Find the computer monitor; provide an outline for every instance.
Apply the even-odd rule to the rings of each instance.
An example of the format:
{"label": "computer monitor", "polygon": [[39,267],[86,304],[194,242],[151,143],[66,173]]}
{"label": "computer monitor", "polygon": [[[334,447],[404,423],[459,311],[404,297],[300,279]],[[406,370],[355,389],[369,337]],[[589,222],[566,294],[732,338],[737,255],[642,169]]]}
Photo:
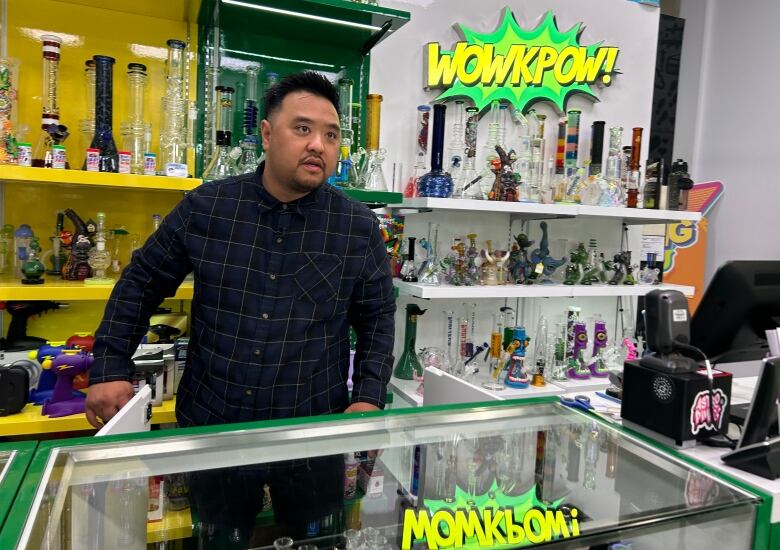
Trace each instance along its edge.
{"label": "computer monitor", "polygon": [[751,261],[729,261],[718,269],[693,316],[691,324],[691,343],[699,348],[715,363],[726,363],[759,360],[767,356],[769,351],[765,331],[780,327],[780,261]]}
{"label": "computer monitor", "polygon": [[772,434],[772,428],[777,428],[778,418],[777,399],[780,392],[780,358],[774,357],[763,360],[761,369],[745,421],[742,433],[736,449],[763,442]]}

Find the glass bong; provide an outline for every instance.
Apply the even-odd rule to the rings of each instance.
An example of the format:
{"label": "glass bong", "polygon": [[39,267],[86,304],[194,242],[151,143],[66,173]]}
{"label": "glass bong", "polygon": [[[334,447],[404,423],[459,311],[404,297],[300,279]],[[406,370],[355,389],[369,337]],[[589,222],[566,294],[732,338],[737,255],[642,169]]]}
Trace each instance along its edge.
{"label": "glass bong", "polygon": [[427,173],[420,177],[417,183],[417,192],[420,197],[431,197],[446,198],[452,196],[453,186],[452,176],[443,170],[443,155],[445,120],[446,105],[440,104],[436,104],[434,107],[434,113],[431,161],[431,170]]}
{"label": "glass bong", "polygon": [[118,151],[113,137],[112,128],[113,106],[113,66],[116,61],[112,57],[100,55],[93,56],[96,69],[95,104],[95,132],[90,147],[99,150],[99,172],[118,172]]}
{"label": "glass bong", "polygon": [[62,144],[69,134],[66,126],[60,124],[60,118],[58,102],[58,73],[59,69],[61,38],[51,35],[41,36],[43,55],[43,76],[41,134],[36,146],[33,156],[32,165],[36,167],[52,167],[52,146]]}
{"label": "glass bong", "polygon": [[166,64],[166,90],[161,102],[163,119],[160,136],[160,167],[164,174],[167,173],[170,164],[186,164],[187,132],[187,122],[188,107],[185,88],[186,84],[185,73],[186,69],[185,56],[185,43],[179,40],[171,39],[167,41],[168,53]]}
{"label": "glass bong", "polygon": [[258,137],[256,132],[258,119],[257,84],[257,78],[260,67],[256,66],[248,66],[246,69],[246,94],[244,102],[243,117],[243,124],[244,134],[241,144],[241,153],[237,165],[237,173],[241,174],[254,172],[257,168],[259,162],[257,153],[258,141]]}
{"label": "glass bong", "polygon": [[446,169],[454,181],[458,179],[463,166],[464,148],[465,135],[464,134],[464,100],[456,100],[454,103],[453,124],[451,129],[450,142],[447,153],[447,159],[448,165]]}
{"label": "glass bong", "polygon": [[147,77],[146,66],[138,63],[129,63],[127,69],[129,106],[128,111],[128,120],[120,124],[120,130],[123,140],[123,149],[131,153],[130,168],[132,174],[144,174],[144,155],[150,150],[151,134],[151,124],[144,120],[145,85]]}
{"label": "glass bong", "polygon": [[478,135],[479,111],[478,107],[468,107],[466,110],[467,117],[464,138],[464,159],[463,166],[459,175],[453,197],[458,198],[479,199],[483,199],[485,194],[481,183],[482,177],[479,173],[476,168],[477,139]]}
{"label": "glass bong", "polygon": [[97,229],[95,237],[95,246],[90,250],[88,261],[89,265],[92,269],[93,276],[89,278],[85,279],[85,284],[113,284],[114,280],[106,276],[106,270],[111,266],[111,254],[106,248],[105,212],[98,212],[97,217]]}
{"label": "glass bong", "polygon": [[355,142],[355,137],[352,128],[351,108],[354,82],[350,79],[343,78],[338,81],[339,89],[339,111],[341,138],[339,158],[335,174],[328,180],[331,184],[350,188],[358,186],[358,175],[356,166],[353,158],[352,147]]}
{"label": "glass bong", "polygon": [[431,285],[436,285],[440,284],[441,268],[436,253],[438,238],[438,234],[439,224],[435,223],[429,223],[428,235],[427,239],[423,239],[420,244],[427,252],[427,257],[418,273],[418,282],[422,284]]}
{"label": "glass bong", "polygon": [[417,110],[417,119],[415,131],[415,161],[412,174],[408,180],[403,192],[404,197],[410,198],[418,196],[418,181],[425,173],[427,168],[426,163],[428,148],[428,134],[430,111],[430,106],[426,105],[418,105]]}
{"label": "glass bong", "polygon": [[381,104],[383,97],[379,94],[369,94],[367,97],[367,117],[366,150],[367,158],[364,163],[364,167],[360,179],[360,187],[374,191],[388,191],[382,165],[386,155],[385,150],[379,148],[379,140],[381,116]]}
{"label": "glass bong", "polygon": [[86,113],[85,118],[79,120],[79,129],[82,137],[83,143],[82,149],[86,150],[91,142],[95,131],[95,88],[96,84],[95,63],[93,59],[87,59],[85,63],[84,75],[85,79],[85,91]]}
{"label": "glass bong", "polygon": [[217,97],[216,124],[216,143],[217,149],[210,163],[203,173],[203,181],[208,182],[223,179],[235,175],[236,171],[234,160],[231,156],[231,128],[233,108],[233,99],[234,89],[227,86],[216,86]]}

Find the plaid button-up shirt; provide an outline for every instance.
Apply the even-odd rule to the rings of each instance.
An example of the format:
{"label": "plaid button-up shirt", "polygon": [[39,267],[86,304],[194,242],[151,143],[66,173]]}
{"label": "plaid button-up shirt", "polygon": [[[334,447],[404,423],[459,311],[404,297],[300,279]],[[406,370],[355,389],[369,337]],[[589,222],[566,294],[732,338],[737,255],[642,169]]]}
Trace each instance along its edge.
{"label": "plaid button-up shirt", "polygon": [[347,384],[349,356],[348,327],[352,324],[358,336],[354,367],[352,400],[384,407],[386,388],[392,370],[395,302],[386,251],[374,213],[327,184],[297,201],[283,205],[262,187],[262,164],[258,172],[204,185],[189,193],[161,224],[123,272],[112,293],[96,336],[90,384],[131,378],[134,369],[130,357],[148,328],[148,320],[165,296],[170,298],[190,271],[194,273],[194,294],[191,311],[191,330],[186,367],[177,392],[177,417],[181,425],[200,425],[342,412],[349,404]]}

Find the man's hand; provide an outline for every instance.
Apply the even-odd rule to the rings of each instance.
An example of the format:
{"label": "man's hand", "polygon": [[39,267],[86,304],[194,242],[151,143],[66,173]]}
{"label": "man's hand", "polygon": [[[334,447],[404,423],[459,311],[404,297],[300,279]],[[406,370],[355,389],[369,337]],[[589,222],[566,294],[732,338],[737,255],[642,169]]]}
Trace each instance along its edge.
{"label": "man's hand", "polygon": [[351,405],[344,411],[345,413],[362,412],[367,412],[379,410],[379,407],[368,403],[360,402],[356,402]]}
{"label": "man's hand", "polygon": [[86,417],[89,423],[97,429],[101,428],[103,423],[107,422],[129,401],[133,398],[134,394],[132,383],[125,381],[111,381],[97,384],[90,386],[86,399],[85,410]]}

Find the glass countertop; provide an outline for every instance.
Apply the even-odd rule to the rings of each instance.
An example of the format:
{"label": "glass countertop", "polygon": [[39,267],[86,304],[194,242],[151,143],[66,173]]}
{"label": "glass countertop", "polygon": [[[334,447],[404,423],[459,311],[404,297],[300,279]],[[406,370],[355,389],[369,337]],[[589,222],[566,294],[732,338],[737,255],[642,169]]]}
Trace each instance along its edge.
{"label": "glass countertop", "polygon": [[[600,544],[626,549],[625,541],[649,541],[647,548],[676,548],[681,536],[697,537],[683,548],[750,548],[756,498],[589,416],[552,402],[529,404],[504,402],[493,405],[449,407],[361,416],[335,416],[283,426],[224,428],[219,432],[194,435],[173,431],[127,443],[93,444],[55,448],[51,452],[20,540],[24,549],[45,547],[98,537],[98,547],[144,548],[147,541],[195,538],[208,548],[273,548],[284,537],[293,538],[292,549],[309,543],[321,548],[383,549],[445,547],[458,538],[465,548],[512,548],[544,543],[573,549]],[[175,514],[178,528],[168,525]]]}

